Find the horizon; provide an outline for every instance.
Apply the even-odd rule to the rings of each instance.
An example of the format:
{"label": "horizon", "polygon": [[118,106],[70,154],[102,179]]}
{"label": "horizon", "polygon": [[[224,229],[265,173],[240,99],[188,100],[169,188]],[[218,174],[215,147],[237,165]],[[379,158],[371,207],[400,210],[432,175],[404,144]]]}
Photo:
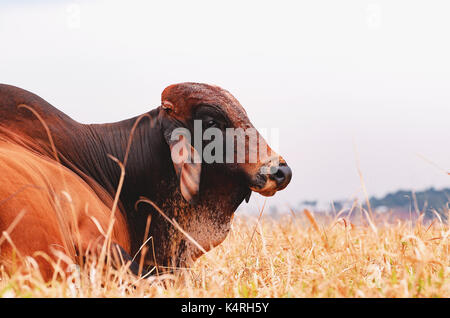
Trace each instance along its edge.
{"label": "horizon", "polygon": [[[275,210],[277,213],[288,214],[290,209],[294,212],[301,212],[302,209],[307,208],[314,208],[314,212],[323,212],[327,213],[333,211],[335,205],[344,205],[343,209],[348,211],[348,208],[355,199],[365,207],[366,203],[366,198],[363,194],[357,197],[338,198],[331,200],[323,200],[311,198],[310,199],[306,198],[290,205],[287,205],[280,210],[278,204],[274,203],[266,203],[264,211],[271,213],[271,210]],[[378,196],[372,195],[367,196],[369,200],[379,200],[389,195],[397,194],[400,192],[410,192],[415,195],[422,192],[433,191],[443,192],[450,191],[450,187],[440,187],[436,188],[432,186],[417,190],[402,188],[396,190],[390,191]],[[253,207],[246,208],[243,204],[240,208],[244,213],[259,214],[264,204],[262,202],[257,208]],[[412,207],[414,204],[414,199],[410,198]]]}

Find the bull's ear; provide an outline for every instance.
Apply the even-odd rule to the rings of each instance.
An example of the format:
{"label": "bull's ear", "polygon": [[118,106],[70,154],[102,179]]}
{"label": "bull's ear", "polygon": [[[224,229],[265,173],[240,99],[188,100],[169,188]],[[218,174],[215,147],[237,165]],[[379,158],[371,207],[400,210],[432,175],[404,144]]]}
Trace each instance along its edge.
{"label": "bull's ear", "polygon": [[183,196],[189,203],[195,203],[198,197],[200,184],[201,170],[201,160],[198,153],[184,135],[180,135],[178,141],[173,141],[170,145],[173,164],[180,183],[180,189]]}

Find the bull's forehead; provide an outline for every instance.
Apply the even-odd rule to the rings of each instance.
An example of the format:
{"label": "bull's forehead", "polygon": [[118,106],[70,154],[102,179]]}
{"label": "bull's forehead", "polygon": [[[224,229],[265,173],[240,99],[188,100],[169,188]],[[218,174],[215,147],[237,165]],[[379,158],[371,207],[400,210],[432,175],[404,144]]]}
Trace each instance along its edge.
{"label": "bull's forehead", "polygon": [[162,101],[169,101],[175,105],[179,110],[179,115],[183,116],[187,119],[192,115],[195,106],[202,104],[209,104],[221,108],[236,128],[237,127],[247,128],[252,126],[251,125],[248,118],[246,112],[237,99],[228,91],[218,86],[200,83],[188,83],[173,84],[165,89],[162,94]]}

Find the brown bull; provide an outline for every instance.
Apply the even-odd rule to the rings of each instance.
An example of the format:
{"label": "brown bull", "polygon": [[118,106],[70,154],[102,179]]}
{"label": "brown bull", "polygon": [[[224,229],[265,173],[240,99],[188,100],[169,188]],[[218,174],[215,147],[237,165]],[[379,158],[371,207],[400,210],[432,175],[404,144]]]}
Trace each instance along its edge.
{"label": "brown bull", "polygon": [[[195,120],[201,120],[201,129],[213,128],[224,133],[227,128],[240,128],[247,130],[253,127],[240,103],[227,91],[217,86],[194,83],[182,83],[167,87],[162,94],[161,106],[141,116],[116,123],[88,125],[78,123],[34,94],[13,86],[0,85],[0,128],[32,141],[25,146],[34,152],[54,160],[54,148],[61,163],[85,181],[106,206],[110,207],[109,201],[115,196],[121,177],[121,169],[111,156],[125,163],[126,174],[120,194],[119,212],[124,221],[115,228],[127,238],[123,241],[116,241],[128,255],[135,255],[145,240],[147,218],[151,214],[151,222],[147,237],[152,237],[156,259],[149,254],[145,261],[148,265],[171,266],[186,266],[206,251],[222,242],[228,233],[233,214],[242,201],[250,196],[253,191],[269,196],[286,187],[291,178],[291,171],[284,160],[272,150],[257,133],[258,142],[256,147],[251,147],[248,136],[239,142],[246,148],[245,161],[231,160],[210,163],[188,160],[198,157],[199,149],[185,138],[173,139],[173,132],[178,128],[185,128],[194,136]],[[143,197],[154,203],[168,218],[173,220],[199,244],[201,248],[190,240],[151,205],[139,200]],[[37,230],[27,229],[23,234],[29,239],[39,240]],[[3,208],[0,204],[0,232],[8,226],[3,219]],[[47,224],[37,222],[34,226],[45,232]],[[255,163],[248,160],[254,151],[258,153]],[[174,160],[174,149],[181,154],[180,159]],[[209,141],[202,141],[201,147],[206,147]],[[49,131],[55,145],[50,144]],[[21,200],[24,209],[28,200]],[[235,152],[241,146],[236,143]],[[45,121],[48,131],[42,126]],[[28,201],[34,200],[30,194]]]}

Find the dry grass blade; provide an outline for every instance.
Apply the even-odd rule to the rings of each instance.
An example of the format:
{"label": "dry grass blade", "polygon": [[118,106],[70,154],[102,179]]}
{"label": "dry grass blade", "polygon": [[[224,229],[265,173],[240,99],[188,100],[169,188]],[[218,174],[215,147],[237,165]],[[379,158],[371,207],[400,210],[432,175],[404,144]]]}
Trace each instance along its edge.
{"label": "dry grass blade", "polygon": [[375,225],[374,224],[372,219],[365,209],[362,209],[362,211],[364,212],[364,216],[365,215],[371,229],[375,234],[378,234],[378,231]]}
{"label": "dry grass blade", "polygon": [[257,225],[258,225],[260,221],[265,208],[266,202],[267,201],[265,198],[263,205],[261,209],[258,217],[257,222],[255,225],[253,232],[246,249],[246,254],[248,254],[248,251],[250,247],[253,240],[253,238],[256,232]]}
{"label": "dry grass blade", "polygon": [[[15,218],[13,221],[8,227],[4,233],[11,234],[11,233],[26,213],[26,210],[22,210]],[[4,241],[6,238],[6,237],[3,233],[0,237],[0,247]]]}
{"label": "dry grass blade", "polygon": [[[59,201],[57,193],[52,193],[52,197],[55,199],[56,214],[59,225],[59,229],[61,232],[61,236],[63,240],[64,248],[67,254],[72,256],[76,255],[76,250],[74,242],[72,238],[74,236],[79,240],[80,238],[79,233],[73,233],[72,234],[73,230],[78,231],[77,222],[73,222],[74,215],[72,210],[69,215],[73,218],[69,221],[67,214],[62,211],[59,205]],[[32,107],[26,104],[21,103],[16,107],[20,108],[24,108],[31,112],[38,120],[41,124],[46,132],[54,158],[58,164],[59,169],[58,170],[65,189],[68,189],[65,176],[62,170],[64,169],[61,164],[57,150],[50,129],[40,114]],[[68,226],[71,222],[76,227],[73,229]]]}
{"label": "dry grass blade", "polygon": [[54,158],[59,164],[61,162],[60,161],[56,147],[50,130],[48,126],[38,112],[32,107],[28,105],[24,104],[20,104],[16,107],[20,108],[24,108],[28,110],[33,113],[33,115],[37,118],[44,128],[49,139],[50,145],[53,152]]}
{"label": "dry grass blade", "polygon": [[354,147],[355,157],[358,175],[359,176],[362,189],[369,213],[371,219],[373,219],[373,213],[372,211],[368,193],[366,187],[363,176],[362,171],[360,167],[360,163],[359,154],[357,150],[356,144],[354,141]]}
{"label": "dry grass blade", "polygon": [[308,220],[316,231],[320,234],[321,232],[317,223],[317,222],[312,214],[308,209],[304,209],[304,211],[303,211]]}

